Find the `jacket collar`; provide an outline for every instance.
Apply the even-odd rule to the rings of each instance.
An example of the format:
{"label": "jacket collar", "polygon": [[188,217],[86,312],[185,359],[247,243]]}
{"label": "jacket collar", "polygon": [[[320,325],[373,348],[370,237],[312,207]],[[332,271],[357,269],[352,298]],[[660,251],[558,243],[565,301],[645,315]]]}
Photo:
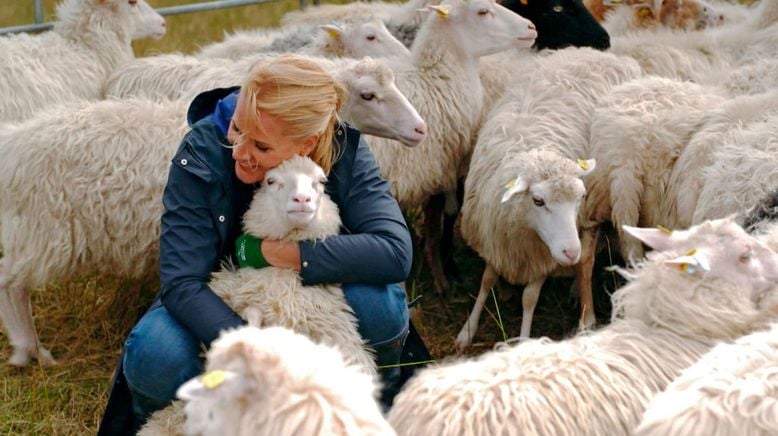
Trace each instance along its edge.
{"label": "jacket collar", "polygon": [[192,126],[199,121],[207,117],[211,117],[216,124],[221,128],[224,135],[226,135],[228,126],[234,112],[238,94],[240,87],[235,86],[227,88],[219,88],[201,93],[195,97],[188,110],[187,117],[188,124]]}

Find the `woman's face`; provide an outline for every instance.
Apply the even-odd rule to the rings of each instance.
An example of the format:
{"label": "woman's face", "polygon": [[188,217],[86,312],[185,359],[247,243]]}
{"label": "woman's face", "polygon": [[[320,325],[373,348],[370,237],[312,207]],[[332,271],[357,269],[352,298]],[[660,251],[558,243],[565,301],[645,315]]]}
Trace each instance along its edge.
{"label": "woman's face", "polygon": [[[262,181],[267,171],[279,165],[286,160],[296,155],[305,156],[309,155],[315,147],[318,135],[312,135],[301,142],[293,140],[289,135],[290,129],[283,121],[262,111],[259,125],[252,129],[247,126],[243,106],[239,101],[228,130],[227,139],[233,146],[232,157],[235,161],[235,170],[237,178],[244,183],[250,184]],[[240,136],[241,132],[246,135]]]}

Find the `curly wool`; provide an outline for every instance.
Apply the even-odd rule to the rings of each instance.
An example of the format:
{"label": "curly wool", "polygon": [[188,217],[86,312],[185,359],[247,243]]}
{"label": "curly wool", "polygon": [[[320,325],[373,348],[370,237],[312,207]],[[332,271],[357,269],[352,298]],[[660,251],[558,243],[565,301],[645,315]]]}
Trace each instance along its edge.
{"label": "curly wool", "polygon": [[131,45],[131,37],[134,30],[131,17],[110,13],[109,8],[98,5],[98,0],[65,0],[57,7],[58,20],[53,30],[39,35],[22,34],[0,37],[0,96],[0,121],[19,121],[27,118],[43,108],[56,104],[82,99],[96,99],[100,97],[101,86],[116,67],[134,57]]}
{"label": "curly wool", "polygon": [[769,316],[751,297],[750,289],[740,289],[725,281],[717,279],[698,279],[688,274],[667,268],[659,260],[674,257],[677,253],[668,253],[632,273],[630,283],[614,294],[614,318],[612,323],[599,331],[581,334],[561,342],[552,342],[548,339],[532,340],[504,350],[487,353],[476,360],[450,363],[423,370],[413,378],[398,396],[388,419],[400,435],[450,435],[537,434],[576,435],[631,434],[651,398],[720,340],[729,340],[762,326]]}
{"label": "curly wool", "polygon": [[686,370],[650,403],[639,426],[635,430],[635,436],[666,435],[704,435],[719,436],[742,434],[763,436],[778,434],[778,324],[773,323],[769,329],[744,336],[731,344],[724,343],[717,346]]}

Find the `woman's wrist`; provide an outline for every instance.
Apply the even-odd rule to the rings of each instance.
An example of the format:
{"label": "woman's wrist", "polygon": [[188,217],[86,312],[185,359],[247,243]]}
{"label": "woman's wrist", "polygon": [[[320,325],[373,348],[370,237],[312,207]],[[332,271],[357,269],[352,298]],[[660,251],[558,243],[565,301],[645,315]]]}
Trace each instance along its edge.
{"label": "woman's wrist", "polygon": [[299,243],[295,241],[267,240],[263,240],[260,247],[262,254],[268,263],[273,266],[283,268],[292,269],[298,272],[301,272],[301,259]]}

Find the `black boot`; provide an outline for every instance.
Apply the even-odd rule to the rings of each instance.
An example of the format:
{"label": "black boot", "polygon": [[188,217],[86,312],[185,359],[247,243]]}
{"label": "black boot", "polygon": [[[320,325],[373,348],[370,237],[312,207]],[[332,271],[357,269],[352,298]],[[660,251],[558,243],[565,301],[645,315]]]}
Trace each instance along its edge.
{"label": "black boot", "polygon": [[385,413],[391,408],[394,398],[400,390],[404,381],[402,375],[400,364],[404,344],[408,333],[406,332],[400,338],[389,344],[381,346],[376,348],[376,361],[381,382],[380,401],[383,407]]}

